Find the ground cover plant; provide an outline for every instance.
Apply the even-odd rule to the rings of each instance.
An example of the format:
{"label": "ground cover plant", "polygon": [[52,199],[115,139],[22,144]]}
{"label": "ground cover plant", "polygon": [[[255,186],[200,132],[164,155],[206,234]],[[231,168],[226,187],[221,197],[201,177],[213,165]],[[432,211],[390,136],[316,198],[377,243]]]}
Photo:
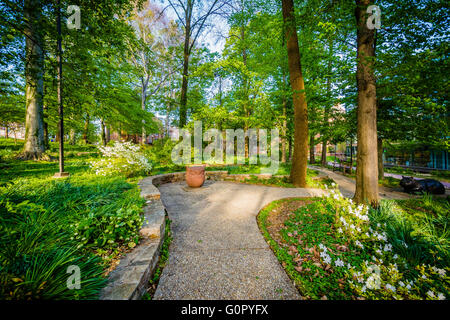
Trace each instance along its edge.
{"label": "ground cover plant", "polygon": [[[136,183],[139,172],[133,175],[135,179],[128,179],[120,172],[103,176],[96,173],[89,165],[99,158],[88,158],[84,159],[67,159],[66,170],[71,173],[70,177],[62,179],[51,178],[58,168],[58,163],[46,161],[39,162],[11,160],[2,162],[0,193],[0,296],[4,299],[93,299],[98,297],[99,290],[105,285],[105,276],[114,266],[121,255],[135,246],[139,240],[139,229],[143,222],[142,207],[145,202],[140,196],[140,192]],[[67,268],[72,265],[79,265],[81,273],[81,290],[69,290],[66,285]]]}
{"label": "ground cover plant", "polygon": [[273,249],[276,255],[304,298],[309,299],[444,299],[449,296],[450,289],[448,243],[449,238],[447,229],[449,206],[448,200],[444,199],[435,200],[427,196],[420,199],[382,201],[376,210],[363,205],[356,205],[349,199],[345,199],[337,190],[331,190],[330,195],[322,198],[296,199],[282,200],[274,202],[260,212],[258,219],[261,230]]}

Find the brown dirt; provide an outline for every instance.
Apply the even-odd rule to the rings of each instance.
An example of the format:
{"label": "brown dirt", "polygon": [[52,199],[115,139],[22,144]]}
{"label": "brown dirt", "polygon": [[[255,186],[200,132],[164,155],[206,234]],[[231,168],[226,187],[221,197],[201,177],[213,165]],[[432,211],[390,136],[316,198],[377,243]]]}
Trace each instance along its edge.
{"label": "brown dirt", "polygon": [[313,202],[312,200],[308,199],[299,199],[294,198],[282,202],[275,208],[269,213],[266,222],[266,228],[270,235],[273,240],[280,244],[283,242],[282,238],[280,234],[280,230],[284,227],[284,222],[288,219],[290,215],[294,214],[294,211],[301,207],[309,204]]}

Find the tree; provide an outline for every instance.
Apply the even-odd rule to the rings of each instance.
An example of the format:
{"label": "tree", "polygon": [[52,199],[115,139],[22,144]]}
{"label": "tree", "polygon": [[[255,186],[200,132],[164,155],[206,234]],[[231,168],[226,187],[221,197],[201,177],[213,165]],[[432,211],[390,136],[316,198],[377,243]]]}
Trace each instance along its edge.
{"label": "tree", "polygon": [[44,61],[42,35],[41,34],[41,9],[42,11],[41,1],[37,0],[25,0],[24,7],[26,55],[26,64],[25,68],[26,80],[26,107],[25,130],[25,143],[22,153],[20,157],[24,159],[32,159],[37,160],[43,158],[45,150],[44,135],[43,112],[43,96],[44,92],[43,81],[43,67]]}
{"label": "tree", "polygon": [[367,27],[367,7],[372,4],[372,0],[356,0],[356,6],[355,13],[357,29],[357,81],[358,95],[357,124],[357,139],[358,143],[356,177],[356,188],[354,199],[357,203],[369,203],[374,206],[378,206],[378,162],[377,151],[376,96],[376,87],[374,69],[374,58],[375,54],[374,41],[375,31]]}
{"label": "tree", "polygon": [[213,15],[217,15],[221,13],[221,9],[225,6],[226,2],[222,0],[213,0],[212,3],[205,7],[206,1],[196,0],[169,0],[169,4],[175,12],[178,20],[184,29],[184,47],[183,60],[182,83],[180,99],[180,111],[179,126],[184,127],[187,122],[187,99],[190,56],[198,38],[207,26],[207,20]]}
{"label": "tree", "polygon": [[294,124],[295,128],[294,135],[294,151],[292,163],[291,176],[292,183],[298,187],[306,187],[307,162],[308,144],[308,121],[306,97],[304,83],[301,66],[300,56],[294,11],[293,0],[282,0],[282,6],[284,25],[286,37],[287,49],[289,68],[290,80],[292,91],[294,111]]}

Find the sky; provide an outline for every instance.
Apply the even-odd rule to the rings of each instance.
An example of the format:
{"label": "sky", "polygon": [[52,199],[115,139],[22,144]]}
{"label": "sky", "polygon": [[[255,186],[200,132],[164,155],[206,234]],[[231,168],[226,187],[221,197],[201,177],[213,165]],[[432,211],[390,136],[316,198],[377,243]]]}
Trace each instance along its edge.
{"label": "sky", "polygon": [[[229,27],[225,19],[220,19],[214,18],[214,21],[208,20],[213,23],[214,27],[213,29],[209,29],[205,31],[202,35],[197,41],[197,45],[202,44],[206,46],[212,52],[222,53],[225,43],[225,38],[219,36],[219,32],[220,33],[225,36],[228,34]],[[153,2],[159,5],[163,8],[168,7],[165,12],[169,18],[173,20],[178,21],[178,19],[172,7],[170,7],[168,0],[153,0]],[[208,3],[208,1],[205,2]]]}

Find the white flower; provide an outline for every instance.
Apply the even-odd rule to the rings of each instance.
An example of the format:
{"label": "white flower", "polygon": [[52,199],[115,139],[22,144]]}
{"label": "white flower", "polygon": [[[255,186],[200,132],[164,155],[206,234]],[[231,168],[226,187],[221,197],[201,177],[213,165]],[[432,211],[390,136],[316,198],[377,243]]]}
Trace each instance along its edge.
{"label": "white flower", "polygon": [[438,299],[440,300],[444,300],[447,298],[441,293],[438,294]]}
{"label": "white flower", "polygon": [[362,243],[358,240],[355,242],[355,246],[356,245],[361,248],[364,249],[364,247]]}
{"label": "white flower", "polygon": [[428,295],[433,298],[435,297],[434,291],[433,293],[430,289],[427,293],[427,295]]}
{"label": "white flower", "polygon": [[386,284],[386,289],[387,289],[393,292],[396,292],[396,288],[393,286],[389,284]]}
{"label": "white flower", "polygon": [[323,259],[324,263],[329,264],[331,263],[331,257],[329,256],[327,256]]}
{"label": "white flower", "polygon": [[339,258],[335,261],[335,265],[339,267],[343,267],[344,266],[344,262]]}
{"label": "white flower", "polygon": [[403,281],[400,281],[399,284],[401,287],[405,287],[405,285]]}

